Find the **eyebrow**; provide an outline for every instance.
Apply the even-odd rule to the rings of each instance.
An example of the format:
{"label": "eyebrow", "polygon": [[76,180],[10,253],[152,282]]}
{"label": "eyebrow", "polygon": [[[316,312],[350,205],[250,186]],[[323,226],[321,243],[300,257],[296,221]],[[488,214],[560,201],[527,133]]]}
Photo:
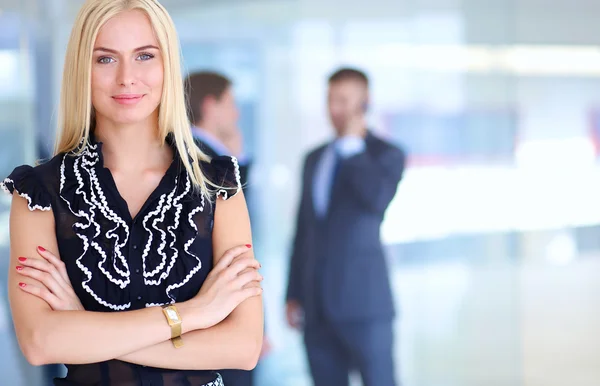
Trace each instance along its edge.
{"label": "eyebrow", "polygon": [[[108,53],[118,54],[119,52],[115,50],[104,47],[96,47],[94,50],[94,52],[99,51],[110,52]],[[154,49],[159,50],[159,48],[153,45],[147,45],[135,49],[134,52],[137,52],[150,49]]]}

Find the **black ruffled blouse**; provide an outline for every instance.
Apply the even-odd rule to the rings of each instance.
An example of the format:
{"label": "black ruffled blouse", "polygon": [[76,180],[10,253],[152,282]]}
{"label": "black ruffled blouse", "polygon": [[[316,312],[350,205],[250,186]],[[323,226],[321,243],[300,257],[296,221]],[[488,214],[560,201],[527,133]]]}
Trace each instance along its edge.
{"label": "black ruffled blouse", "polygon": [[[86,310],[106,312],[133,310],[188,300],[197,294],[212,267],[212,235],[214,203],[193,191],[191,181],[172,140],[167,141],[173,147],[174,159],[158,186],[149,197],[135,218],[131,218],[126,202],[120,195],[110,171],[103,166],[102,144],[91,138],[84,144],[82,153],[59,154],[47,162],[35,167],[25,165],[17,167],[0,185],[11,194],[16,190],[18,194],[27,199],[29,210],[53,210],[59,251],[75,291]],[[56,385],[100,385],[217,386],[222,384],[220,376],[212,371],[178,371],[153,368],[112,360],[106,362],[82,365],[67,365],[69,370],[66,378],[54,380]],[[239,168],[235,157],[215,157],[210,163],[202,162],[201,167],[206,177],[223,188],[218,191],[216,199],[229,199],[241,190]]]}

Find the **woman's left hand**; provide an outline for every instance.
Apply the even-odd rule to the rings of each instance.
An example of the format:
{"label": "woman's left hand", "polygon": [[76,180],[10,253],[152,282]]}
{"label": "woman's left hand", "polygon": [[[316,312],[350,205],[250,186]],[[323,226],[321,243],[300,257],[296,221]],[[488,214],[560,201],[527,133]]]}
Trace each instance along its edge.
{"label": "woman's left hand", "polygon": [[16,267],[18,274],[32,278],[44,285],[42,287],[23,283],[19,283],[19,287],[24,291],[40,298],[47,302],[53,310],[67,311],[76,310],[84,310],[83,306],[74,291],[67,273],[64,262],[50,252],[41,247],[37,247],[37,252],[43,258],[31,258],[19,257],[20,265]]}

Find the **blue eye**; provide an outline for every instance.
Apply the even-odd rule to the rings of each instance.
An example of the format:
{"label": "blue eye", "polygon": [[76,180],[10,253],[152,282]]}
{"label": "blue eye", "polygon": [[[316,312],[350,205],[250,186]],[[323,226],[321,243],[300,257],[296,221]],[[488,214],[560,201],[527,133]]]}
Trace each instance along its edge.
{"label": "blue eye", "polygon": [[154,58],[154,55],[145,53],[138,55],[138,59],[143,60],[141,61],[146,61],[151,59]]}
{"label": "blue eye", "polygon": [[113,63],[111,62],[115,60],[114,59],[110,57],[102,57],[98,58],[97,62],[101,64],[108,64]]}

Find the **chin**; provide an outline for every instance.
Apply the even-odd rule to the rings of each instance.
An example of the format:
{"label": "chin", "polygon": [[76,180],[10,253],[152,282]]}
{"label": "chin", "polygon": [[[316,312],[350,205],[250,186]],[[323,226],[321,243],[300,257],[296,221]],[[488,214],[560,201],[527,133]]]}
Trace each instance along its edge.
{"label": "chin", "polygon": [[128,126],[138,124],[147,121],[151,116],[151,114],[141,114],[107,114],[106,116],[114,125],[123,126]]}
{"label": "chin", "polygon": [[101,115],[111,122],[116,125],[133,125],[147,121],[152,118],[157,109],[151,110],[144,108],[130,108],[128,109],[111,109],[107,111],[102,112]]}
{"label": "chin", "polygon": [[342,121],[338,121],[331,119],[333,120],[330,120],[331,125],[334,129],[336,133],[339,133],[344,130],[342,129],[344,126],[344,125]]}

